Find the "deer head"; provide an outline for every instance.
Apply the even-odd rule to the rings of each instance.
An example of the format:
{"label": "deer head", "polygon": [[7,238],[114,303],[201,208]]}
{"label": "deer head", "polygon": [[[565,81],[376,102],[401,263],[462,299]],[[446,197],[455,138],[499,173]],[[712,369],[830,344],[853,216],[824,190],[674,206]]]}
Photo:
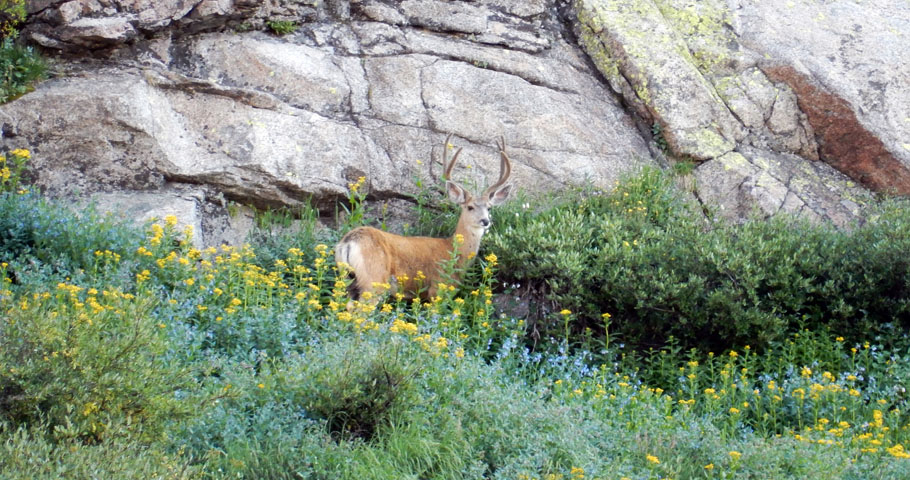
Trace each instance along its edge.
{"label": "deer head", "polygon": [[512,185],[507,183],[511,172],[511,162],[505,150],[504,139],[500,138],[498,144],[501,159],[499,179],[492,185],[488,187],[479,195],[475,196],[462,186],[451,180],[451,173],[462,150],[458,149],[450,161],[447,159],[451,134],[446,139],[443,151],[442,161],[444,168],[445,191],[449,200],[461,206],[461,215],[459,219],[459,227],[470,231],[457,233],[472,233],[482,235],[492,224],[489,209],[504,202],[510,196]]}

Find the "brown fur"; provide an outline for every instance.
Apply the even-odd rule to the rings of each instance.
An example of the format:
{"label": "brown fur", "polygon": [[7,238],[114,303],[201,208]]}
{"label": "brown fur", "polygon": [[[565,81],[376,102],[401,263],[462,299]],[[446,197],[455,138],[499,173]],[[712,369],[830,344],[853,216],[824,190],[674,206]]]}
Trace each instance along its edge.
{"label": "brown fur", "polygon": [[[407,297],[414,297],[421,288],[415,281],[421,271],[427,279],[423,281],[424,299],[435,294],[435,289],[440,277],[439,266],[442,261],[448,259],[452,244],[449,239],[421,237],[406,237],[389,233],[370,227],[359,227],[346,234],[336,248],[336,261],[343,262],[351,266],[355,277],[351,289],[352,297],[357,299],[365,292],[375,292],[379,289],[374,284],[390,284],[393,290],[402,291]],[[407,276],[407,283],[399,284],[398,279]]]}
{"label": "brown fur", "polygon": [[[418,237],[408,237],[386,232],[370,227],[358,227],[345,235],[335,248],[336,262],[344,262],[350,266],[355,277],[350,290],[352,298],[359,299],[363,292],[376,292],[380,289],[373,285],[389,283],[393,294],[399,291],[409,298],[419,295],[425,300],[435,296],[438,283],[443,280],[442,265],[451,258],[455,240],[454,236],[446,238]],[[464,242],[459,246],[455,274],[468,265],[478,251],[483,229],[468,229],[461,220],[455,234],[461,234]],[[426,278],[421,283],[416,282],[420,271]],[[407,278],[403,284],[397,280]]]}

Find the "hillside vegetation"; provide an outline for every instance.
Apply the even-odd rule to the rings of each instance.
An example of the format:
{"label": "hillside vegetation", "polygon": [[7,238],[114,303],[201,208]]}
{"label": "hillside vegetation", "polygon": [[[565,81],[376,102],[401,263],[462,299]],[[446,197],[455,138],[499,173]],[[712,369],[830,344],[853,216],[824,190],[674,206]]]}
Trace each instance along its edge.
{"label": "hillside vegetation", "polygon": [[[425,479],[776,478],[906,478],[910,475],[907,385],[910,216],[905,202],[884,201],[865,223],[845,232],[783,218],[728,225],[707,219],[688,205],[662,174],[648,170],[607,192],[583,190],[548,199],[515,201],[493,213],[496,222],[464,285],[441,288],[439,296],[426,304],[390,295],[376,305],[356,303],[347,310],[346,279],[337,277],[330,247],[344,230],[365,221],[363,192],[353,183],[339,231],[316,227],[314,210],[302,209],[298,228],[272,231],[265,222],[245,247],[192,248],[192,233],[171,216],[138,228],[91,210],[72,212],[21,187],[18,175],[30,152],[19,150],[4,158],[0,213],[0,479],[80,478]],[[424,197],[418,202],[419,231],[440,228]],[[519,295],[533,312],[517,319],[509,305]],[[272,223],[287,218],[272,212]]]}

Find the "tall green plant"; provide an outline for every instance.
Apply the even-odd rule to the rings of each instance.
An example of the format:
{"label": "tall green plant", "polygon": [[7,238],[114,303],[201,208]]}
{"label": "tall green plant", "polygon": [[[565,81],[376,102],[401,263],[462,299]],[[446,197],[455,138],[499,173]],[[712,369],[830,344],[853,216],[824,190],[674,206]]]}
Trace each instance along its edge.
{"label": "tall green plant", "polygon": [[366,181],[366,177],[360,176],[357,181],[348,184],[348,205],[343,204],[341,205],[346,214],[344,227],[341,230],[347,231],[351,229],[365,224],[364,215],[366,206],[365,203],[367,192],[363,187]]}
{"label": "tall green plant", "polygon": [[33,48],[25,46],[17,45],[12,38],[8,37],[0,41],[0,103],[4,103],[14,99],[30,91],[35,83],[45,78],[47,74],[47,64]]}

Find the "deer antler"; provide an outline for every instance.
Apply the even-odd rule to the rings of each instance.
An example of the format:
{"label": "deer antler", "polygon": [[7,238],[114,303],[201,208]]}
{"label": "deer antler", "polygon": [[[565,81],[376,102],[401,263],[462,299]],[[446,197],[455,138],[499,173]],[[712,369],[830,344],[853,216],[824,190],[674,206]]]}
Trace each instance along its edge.
{"label": "deer antler", "polygon": [[452,135],[451,132],[446,138],[443,150],[443,154],[442,159],[444,169],[443,180],[451,180],[451,172],[463,148],[458,148],[455,153],[450,163],[447,164],[447,160],[449,145],[450,145],[449,141]]}
{"label": "deer antler", "polygon": [[500,176],[496,183],[490,186],[484,191],[483,196],[487,196],[493,193],[507,182],[510,176],[511,170],[511,162],[505,150],[505,145],[504,138],[501,136],[497,143],[500,150],[501,161],[500,170]]}
{"label": "deer antler", "polygon": [[450,162],[448,160],[448,151],[452,134],[450,133],[446,138],[443,148],[441,163],[444,171],[441,178],[436,177],[433,171],[433,165],[437,162],[432,157],[429,164],[429,171],[431,179],[438,183],[450,180],[451,176],[451,172],[463,148],[458,148]]}

